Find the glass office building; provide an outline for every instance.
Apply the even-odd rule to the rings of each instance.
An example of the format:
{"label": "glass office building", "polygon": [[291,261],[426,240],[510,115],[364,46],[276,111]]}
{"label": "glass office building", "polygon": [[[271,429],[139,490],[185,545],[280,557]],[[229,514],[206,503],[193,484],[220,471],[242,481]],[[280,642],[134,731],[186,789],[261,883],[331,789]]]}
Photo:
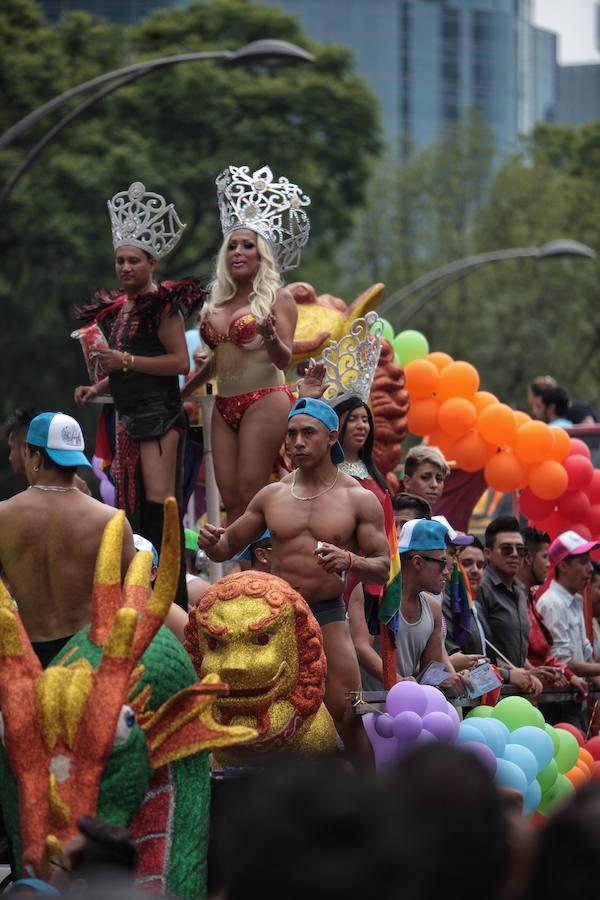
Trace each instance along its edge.
{"label": "glass office building", "polygon": [[584,65],[559,66],[559,99],[557,120],[560,125],[578,125],[594,121],[600,121],[600,63]]}
{"label": "glass office building", "polygon": [[493,129],[500,152],[514,149],[519,134],[528,132],[536,122],[555,120],[558,94],[555,35],[531,25],[531,0],[261,0],[295,14],[308,34],[319,41],[344,45],[354,50],[359,68],[380,100],[385,135],[400,151],[407,141],[419,148],[432,142],[443,127],[475,105]]}

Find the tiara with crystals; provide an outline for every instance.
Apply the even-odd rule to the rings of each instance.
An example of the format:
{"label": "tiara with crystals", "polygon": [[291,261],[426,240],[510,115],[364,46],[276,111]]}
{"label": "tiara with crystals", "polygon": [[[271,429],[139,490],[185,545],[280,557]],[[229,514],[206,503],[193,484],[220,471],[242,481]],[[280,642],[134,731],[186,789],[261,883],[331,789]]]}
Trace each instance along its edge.
{"label": "tiara with crystals", "polygon": [[301,189],[286,178],[275,181],[271,170],[267,165],[251,174],[248,166],[229,166],[216,178],[217,194],[222,228],[224,237],[235,229],[248,228],[259,234],[272,244],[281,272],[297,267],[299,263],[301,250],[307,243],[310,226],[308,216],[302,208],[310,204],[310,198],[302,193]]}
{"label": "tiara with crystals", "polygon": [[381,351],[381,343],[383,332],[383,321],[376,312],[370,311],[364,317],[353,320],[349,332],[338,341],[332,341],[324,349],[321,360],[326,369],[325,380],[326,386],[322,399],[334,407],[349,397],[357,396],[364,404],[368,402]]}
{"label": "tiara with crystals", "polygon": [[140,182],[133,182],[127,190],[117,193],[107,204],[110,215],[114,248],[125,245],[131,245],[141,249],[158,259],[162,258],[172,251],[178,242],[186,226],[179,218],[173,204],[168,204],[162,195],[146,191],[145,185]]}

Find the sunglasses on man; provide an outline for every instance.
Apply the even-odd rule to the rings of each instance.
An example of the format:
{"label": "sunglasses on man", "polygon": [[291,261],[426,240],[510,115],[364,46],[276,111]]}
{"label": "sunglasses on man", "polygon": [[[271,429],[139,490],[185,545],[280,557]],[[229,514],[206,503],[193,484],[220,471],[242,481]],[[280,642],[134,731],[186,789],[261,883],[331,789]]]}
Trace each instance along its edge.
{"label": "sunglasses on man", "polygon": [[509,557],[515,553],[521,558],[525,556],[527,552],[526,547],[522,544],[512,544],[504,543],[499,546],[500,553],[505,557]]}

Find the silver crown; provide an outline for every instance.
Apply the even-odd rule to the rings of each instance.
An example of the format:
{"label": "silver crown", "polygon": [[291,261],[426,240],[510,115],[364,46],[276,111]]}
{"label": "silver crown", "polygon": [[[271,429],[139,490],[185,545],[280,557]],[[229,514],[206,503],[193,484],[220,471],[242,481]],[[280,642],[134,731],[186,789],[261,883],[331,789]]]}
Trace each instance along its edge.
{"label": "silver crown", "polygon": [[284,272],[299,265],[301,250],[308,241],[310,225],[307,213],[301,208],[310,205],[310,198],[302,193],[301,189],[284,178],[274,182],[271,170],[267,165],[251,174],[248,166],[229,166],[216,178],[217,194],[222,228],[224,237],[235,229],[250,228],[270,242],[275,252],[280,270]]}
{"label": "silver crown", "polygon": [[350,331],[339,340],[330,342],[323,351],[321,362],[325,365],[326,371],[325,379],[326,387],[322,399],[333,406],[352,396],[358,396],[364,403],[368,402],[381,351],[381,342],[383,334],[383,321],[376,312],[370,311],[362,318],[355,319],[350,327]]}
{"label": "silver crown", "polygon": [[114,249],[127,244],[138,247],[158,259],[162,258],[172,251],[178,242],[186,226],[179,218],[173,204],[168,204],[162,195],[146,191],[145,185],[140,182],[133,182],[127,190],[117,193],[107,204],[110,215]]}

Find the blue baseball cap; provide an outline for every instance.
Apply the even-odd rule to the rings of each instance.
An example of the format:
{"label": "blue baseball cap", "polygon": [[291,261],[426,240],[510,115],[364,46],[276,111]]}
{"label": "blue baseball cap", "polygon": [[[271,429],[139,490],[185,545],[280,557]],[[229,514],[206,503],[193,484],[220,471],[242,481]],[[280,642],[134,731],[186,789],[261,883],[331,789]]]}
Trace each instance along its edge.
{"label": "blue baseball cap", "polygon": [[[339,431],[339,420],[337,414],[328,404],[321,400],[310,398],[300,398],[293,406],[288,416],[288,422],[294,415],[303,414],[312,417],[323,423],[329,431]],[[336,465],[344,461],[344,453],[341,445],[338,440],[331,448],[331,456],[332,462]]]}
{"label": "blue baseball cap", "polygon": [[270,532],[267,528],[258,540],[249,544],[241,551],[232,558],[236,561],[241,561],[252,562],[252,548],[257,544],[263,541],[271,538]]}
{"label": "blue baseball cap", "polygon": [[32,889],[32,891],[41,895],[45,895],[60,898],[64,896],[52,885],[37,878],[21,878],[12,883],[6,892],[8,894],[13,893],[15,888],[22,886],[28,887]]}
{"label": "blue baseball cap", "polygon": [[45,412],[36,416],[30,423],[26,440],[28,444],[45,449],[52,461],[61,466],[83,466],[92,467],[83,452],[85,446],[81,427],[75,419],[65,414]]}
{"label": "blue baseball cap", "polygon": [[415,551],[446,550],[446,537],[449,530],[440,522],[422,518],[407,521],[399,534],[398,550],[400,554]]}

